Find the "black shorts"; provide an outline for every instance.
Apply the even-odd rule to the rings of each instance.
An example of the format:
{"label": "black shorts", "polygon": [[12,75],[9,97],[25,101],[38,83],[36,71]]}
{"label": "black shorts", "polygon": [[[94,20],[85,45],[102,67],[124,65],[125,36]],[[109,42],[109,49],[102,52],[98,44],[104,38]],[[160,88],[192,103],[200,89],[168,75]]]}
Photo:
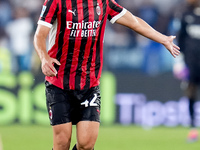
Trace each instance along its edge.
{"label": "black shorts", "polygon": [[72,122],[72,124],[76,124],[80,121],[93,121],[100,122],[100,107],[101,103],[100,98],[101,100],[99,86],[93,87],[87,90],[64,90],[57,87],[46,81],[45,83],[46,89],[46,97],[47,107],[49,114],[50,124],[53,125],[58,125],[60,124]]}

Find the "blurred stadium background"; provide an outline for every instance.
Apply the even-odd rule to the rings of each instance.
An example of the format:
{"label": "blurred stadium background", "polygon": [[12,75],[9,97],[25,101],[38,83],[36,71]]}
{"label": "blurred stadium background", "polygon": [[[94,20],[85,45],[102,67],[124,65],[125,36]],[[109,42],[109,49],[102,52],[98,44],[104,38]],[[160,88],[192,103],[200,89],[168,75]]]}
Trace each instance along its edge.
{"label": "blurred stadium background", "polygon": [[[181,89],[181,81],[175,78],[173,74],[173,68],[174,60],[169,53],[163,46],[147,39],[126,28],[116,25],[112,25],[108,22],[105,35],[104,56],[104,64],[103,73],[101,81],[102,103],[101,123],[100,134],[95,149],[100,150],[160,150],[196,150],[200,148],[199,142],[192,144],[185,143],[186,137],[190,120],[188,109],[188,101]],[[47,115],[45,104],[44,85],[43,86],[44,77],[40,69],[40,62],[34,50],[32,42],[33,36],[42,7],[44,0],[0,0],[0,140],[1,138],[0,150],[46,150],[51,149],[52,143],[52,134]],[[142,18],[158,31],[168,35],[172,34],[176,35],[179,28],[179,23],[176,17],[177,11],[184,4],[185,0],[117,0],[117,2],[129,10],[134,14]],[[196,125],[200,127],[200,102],[195,103]],[[75,143],[75,134],[74,132],[72,142]]]}

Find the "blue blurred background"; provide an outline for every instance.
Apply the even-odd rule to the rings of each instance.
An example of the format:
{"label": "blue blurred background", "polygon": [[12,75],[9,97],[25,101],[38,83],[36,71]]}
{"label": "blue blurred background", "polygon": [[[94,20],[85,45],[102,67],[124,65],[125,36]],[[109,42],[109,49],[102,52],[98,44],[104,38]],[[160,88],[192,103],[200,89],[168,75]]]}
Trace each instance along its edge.
{"label": "blue blurred background", "polygon": [[[101,83],[102,99],[102,124],[111,124],[118,123],[127,125],[134,124],[140,125],[146,127],[158,126],[162,125],[169,126],[188,126],[190,121],[188,109],[188,101],[180,87],[181,81],[175,78],[173,74],[173,69],[174,59],[166,49],[162,45],[147,39],[126,28],[119,25],[108,22],[107,25],[104,42],[104,65]],[[40,62],[32,44],[34,32],[36,28],[38,19],[42,8],[43,0],[0,0],[0,121],[0,125],[21,124],[28,124],[49,125],[45,104],[44,85],[43,86],[44,76],[41,72],[40,66]],[[185,0],[117,0],[118,3],[130,11],[135,15],[142,18],[154,28],[164,34],[169,35],[176,35],[179,29],[179,23],[176,17],[178,9],[184,4]],[[196,125],[200,127],[200,104],[198,101],[195,106],[196,114]]]}

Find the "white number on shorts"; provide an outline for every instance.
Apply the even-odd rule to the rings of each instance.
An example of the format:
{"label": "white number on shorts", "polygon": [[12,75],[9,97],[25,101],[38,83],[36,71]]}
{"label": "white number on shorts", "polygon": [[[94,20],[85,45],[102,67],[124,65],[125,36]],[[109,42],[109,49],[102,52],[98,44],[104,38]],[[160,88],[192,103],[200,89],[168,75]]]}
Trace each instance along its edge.
{"label": "white number on shorts", "polygon": [[90,101],[86,100],[85,101],[81,103],[81,105],[85,105],[85,107],[92,106],[98,106],[97,102],[96,104],[95,101],[97,98],[97,94],[94,94],[94,96],[90,103],[88,102]]}

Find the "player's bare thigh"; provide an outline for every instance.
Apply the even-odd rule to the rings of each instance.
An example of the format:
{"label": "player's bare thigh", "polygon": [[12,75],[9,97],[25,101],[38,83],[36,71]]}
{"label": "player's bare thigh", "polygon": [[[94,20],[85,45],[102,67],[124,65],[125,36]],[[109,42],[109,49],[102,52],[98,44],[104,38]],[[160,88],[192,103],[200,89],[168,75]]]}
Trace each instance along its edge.
{"label": "player's bare thigh", "polygon": [[77,129],[77,144],[78,150],[93,150],[94,146],[98,136],[99,128],[100,124],[99,122],[91,121],[81,121],[79,122],[78,122],[76,127]]}
{"label": "player's bare thigh", "polygon": [[69,150],[70,146],[72,131],[72,123],[70,123],[72,122],[68,123],[52,126],[53,132],[53,150]]}

